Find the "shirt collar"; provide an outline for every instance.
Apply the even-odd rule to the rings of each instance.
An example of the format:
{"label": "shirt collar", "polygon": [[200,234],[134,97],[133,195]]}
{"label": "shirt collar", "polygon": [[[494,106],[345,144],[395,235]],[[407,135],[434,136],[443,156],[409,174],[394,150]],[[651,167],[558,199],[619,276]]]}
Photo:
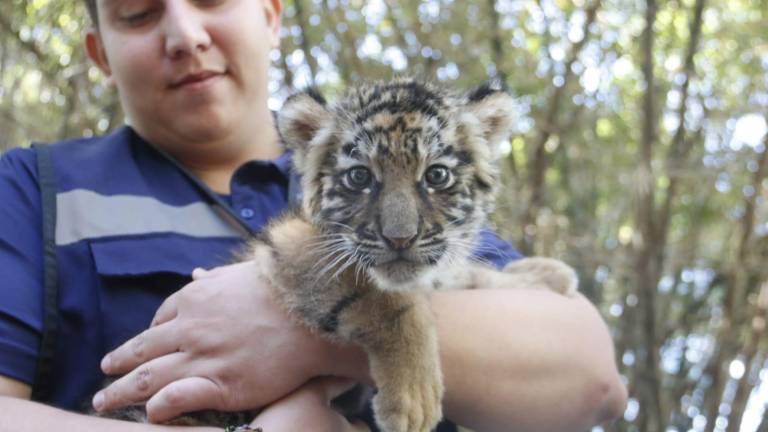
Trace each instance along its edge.
{"label": "shirt collar", "polygon": [[[292,158],[293,152],[290,150],[285,150],[281,155],[276,158],[271,160],[253,161],[247,162],[235,171],[237,172],[245,166],[256,162],[262,166],[267,166],[272,165],[285,179],[289,179],[292,171]],[[137,140],[148,147],[158,152],[165,158],[172,159],[170,155],[165,152],[160,150],[152,144],[145,140],[130,126],[126,126],[126,128],[131,135],[133,139]]]}
{"label": "shirt collar", "polygon": [[290,176],[292,168],[292,151],[287,150],[277,158],[271,161],[273,165],[277,168],[277,170],[287,178]]}

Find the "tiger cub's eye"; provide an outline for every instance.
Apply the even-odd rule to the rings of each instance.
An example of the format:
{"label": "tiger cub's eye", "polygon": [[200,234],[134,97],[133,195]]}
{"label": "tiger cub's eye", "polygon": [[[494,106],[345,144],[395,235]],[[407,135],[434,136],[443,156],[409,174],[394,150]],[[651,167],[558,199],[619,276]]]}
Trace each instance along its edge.
{"label": "tiger cub's eye", "polygon": [[358,166],[349,169],[344,176],[344,183],[347,188],[356,191],[361,191],[370,185],[372,178],[371,172],[365,167]]}
{"label": "tiger cub's eye", "polygon": [[433,188],[439,189],[447,187],[451,179],[451,174],[450,170],[446,167],[441,165],[433,165],[427,169],[424,177],[427,185]]}

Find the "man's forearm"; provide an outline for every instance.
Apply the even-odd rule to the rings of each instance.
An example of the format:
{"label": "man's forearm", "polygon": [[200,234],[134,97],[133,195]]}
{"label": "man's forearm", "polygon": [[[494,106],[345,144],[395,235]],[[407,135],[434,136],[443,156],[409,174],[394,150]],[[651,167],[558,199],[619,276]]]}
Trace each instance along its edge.
{"label": "man's forearm", "polygon": [[220,432],[221,429],[206,427],[188,427],[184,428],[134,423],[113,420],[78,414],[54,408],[26,400],[4,396],[0,396],[0,412],[4,413],[0,417],[0,432],[40,432],[63,431],[94,432],[169,432],[173,431],[206,432]]}
{"label": "man's forearm", "polygon": [[[437,322],[446,392],[444,403],[445,416],[458,423],[482,432],[515,430],[536,431],[579,431],[622,414],[627,397],[614,363],[613,345],[605,325],[594,307],[581,296],[572,298],[544,291],[483,289],[468,291],[450,291],[434,293],[431,299]],[[331,353],[325,363],[332,365],[327,373],[346,375],[371,383],[365,358],[359,349],[347,347]]]}
{"label": "man's forearm", "polygon": [[444,405],[446,416],[459,423],[480,431],[539,430],[573,431],[585,429],[621,414],[626,398],[626,390],[621,382],[614,362],[613,345],[606,327],[596,310],[587,300],[580,296],[572,298],[544,291],[483,289],[484,290],[439,292],[432,295],[432,304],[437,320],[446,390]]}

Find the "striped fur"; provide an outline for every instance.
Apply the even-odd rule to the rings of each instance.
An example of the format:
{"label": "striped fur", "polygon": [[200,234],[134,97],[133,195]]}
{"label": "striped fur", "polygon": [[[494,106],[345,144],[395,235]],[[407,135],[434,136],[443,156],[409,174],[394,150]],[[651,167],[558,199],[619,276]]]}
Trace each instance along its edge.
{"label": "striped fur", "polygon": [[[278,117],[278,126],[284,141],[294,152],[294,165],[303,175],[304,213],[318,226],[345,239],[359,261],[369,263],[370,275],[375,277],[381,288],[404,289],[404,284],[431,270],[466,258],[475,246],[476,234],[493,208],[493,196],[498,184],[498,173],[492,161],[493,148],[507,137],[514,121],[514,102],[505,92],[487,85],[470,94],[455,94],[411,80],[400,80],[390,83],[380,83],[355,89],[337,102],[328,104],[314,92],[301,93],[289,99]],[[369,186],[357,191],[349,187],[345,178],[356,166],[366,169],[373,178]],[[430,186],[428,172],[436,168],[448,173],[448,183],[439,187]],[[404,251],[394,251],[387,237],[414,238],[415,245]]]}
{"label": "striped fur", "polygon": [[310,328],[330,338],[357,343],[366,350],[378,392],[373,401],[377,423],[384,432],[429,432],[441,418],[442,380],[434,321],[424,294],[425,290],[490,286],[527,286],[571,292],[575,289],[575,274],[561,262],[539,258],[527,259],[511,265],[508,272],[494,271],[470,259],[480,228],[493,208],[493,195],[498,185],[498,173],[493,163],[494,147],[508,137],[514,118],[513,98],[491,83],[467,94],[451,93],[426,84],[407,79],[356,88],[332,104],[312,89],[290,97],[278,115],[278,128],[285,144],[294,152],[294,168],[302,175],[303,209],[276,222],[267,229],[267,242],[253,245],[254,261],[271,261],[278,300],[298,319]]}

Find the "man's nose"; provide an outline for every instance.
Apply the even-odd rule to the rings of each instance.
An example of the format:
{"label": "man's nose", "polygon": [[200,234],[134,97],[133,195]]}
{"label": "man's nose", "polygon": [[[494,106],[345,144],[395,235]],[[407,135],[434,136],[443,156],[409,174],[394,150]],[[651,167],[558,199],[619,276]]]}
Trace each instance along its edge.
{"label": "man's nose", "polygon": [[187,0],[167,0],[166,5],[163,24],[165,32],[165,50],[167,55],[172,58],[178,58],[201,51],[205,51],[211,44],[211,38],[205,26],[204,11],[199,10],[194,3]]}

